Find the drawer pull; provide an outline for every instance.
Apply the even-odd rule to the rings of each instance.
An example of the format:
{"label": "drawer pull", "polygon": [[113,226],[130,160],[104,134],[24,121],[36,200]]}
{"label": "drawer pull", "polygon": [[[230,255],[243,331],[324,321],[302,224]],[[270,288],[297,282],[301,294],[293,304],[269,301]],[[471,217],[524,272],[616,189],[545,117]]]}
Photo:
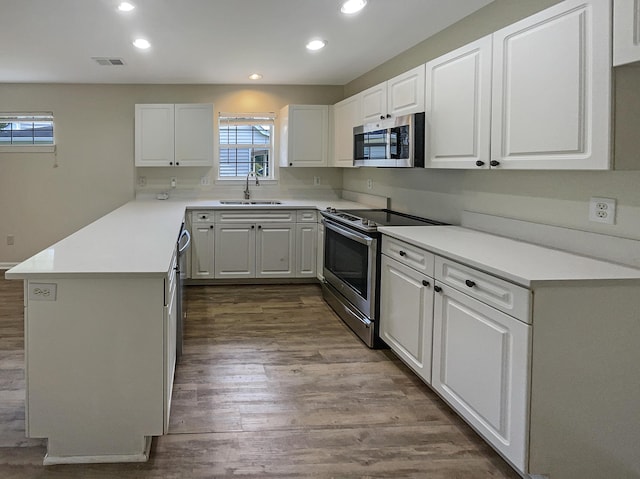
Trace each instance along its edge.
{"label": "drawer pull", "polygon": [[435,287],[434,285],[434,291],[439,293],[443,290],[442,289],[441,287],[436,285]]}
{"label": "drawer pull", "polygon": [[478,160],[475,162],[476,166],[480,167],[484,165],[485,163],[484,161]]}
{"label": "drawer pull", "polygon": [[399,251],[399,255],[403,257],[406,256],[406,252],[401,250]]}
{"label": "drawer pull", "polygon": [[469,280],[465,280],[466,287],[467,286],[471,288],[477,285],[476,284],[474,281]]}
{"label": "drawer pull", "polygon": [[425,280],[423,280],[422,283],[423,286],[428,287],[430,286],[430,282]]}

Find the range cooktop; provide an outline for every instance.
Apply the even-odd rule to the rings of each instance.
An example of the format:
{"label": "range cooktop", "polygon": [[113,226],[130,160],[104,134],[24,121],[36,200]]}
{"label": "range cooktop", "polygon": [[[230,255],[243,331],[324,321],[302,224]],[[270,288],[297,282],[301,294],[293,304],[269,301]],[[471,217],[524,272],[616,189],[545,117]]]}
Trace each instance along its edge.
{"label": "range cooktop", "polygon": [[322,212],[323,216],[343,224],[362,231],[371,232],[377,231],[377,226],[415,226],[438,225],[444,225],[444,223],[412,215],[397,212],[387,209],[377,209],[337,210],[333,208],[328,208]]}

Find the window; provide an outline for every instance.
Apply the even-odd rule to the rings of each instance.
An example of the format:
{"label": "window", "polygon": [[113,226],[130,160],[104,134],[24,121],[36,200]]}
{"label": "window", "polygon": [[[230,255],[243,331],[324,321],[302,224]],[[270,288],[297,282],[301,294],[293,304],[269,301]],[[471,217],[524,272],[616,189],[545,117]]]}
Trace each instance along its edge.
{"label": "window", "polygon": [[14,147],[54,146],[53,115],[51,112],[41,112],[39,113],[0,113],[0,147],[8,147],[8,149]]}
{"label": "window", "polygon": [[274,179],[274,169],[273,148],[275,114],[271,113],[250,113],[240,114],[220,113],[219,122],[219,167],[218,178],[223,179],[244,179],[251,171],[258,177],[264,179]]}

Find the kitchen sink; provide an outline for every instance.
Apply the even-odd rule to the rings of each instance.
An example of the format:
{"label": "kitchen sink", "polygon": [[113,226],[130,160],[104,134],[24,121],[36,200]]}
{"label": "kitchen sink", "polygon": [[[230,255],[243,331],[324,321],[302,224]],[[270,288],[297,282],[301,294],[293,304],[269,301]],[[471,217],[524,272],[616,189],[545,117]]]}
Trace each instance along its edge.
{"label": "kitchen sink", "polygon": [[279,205],[283,203],[278,200],[220,200],[220,204],[225,205]]}

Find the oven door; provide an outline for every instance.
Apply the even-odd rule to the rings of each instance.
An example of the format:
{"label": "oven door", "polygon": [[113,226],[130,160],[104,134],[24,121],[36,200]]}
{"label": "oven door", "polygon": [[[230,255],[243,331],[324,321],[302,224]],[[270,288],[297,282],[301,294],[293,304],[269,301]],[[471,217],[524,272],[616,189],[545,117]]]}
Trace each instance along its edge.
{"label": "oven door", "polygon": [[353,230],[325,218],[323,222],[325,226],[324,276],[326,281],[332,286],[365,316],[371,320],[375,320],[376,270],[376,261],[378,245],[378,239]]}

